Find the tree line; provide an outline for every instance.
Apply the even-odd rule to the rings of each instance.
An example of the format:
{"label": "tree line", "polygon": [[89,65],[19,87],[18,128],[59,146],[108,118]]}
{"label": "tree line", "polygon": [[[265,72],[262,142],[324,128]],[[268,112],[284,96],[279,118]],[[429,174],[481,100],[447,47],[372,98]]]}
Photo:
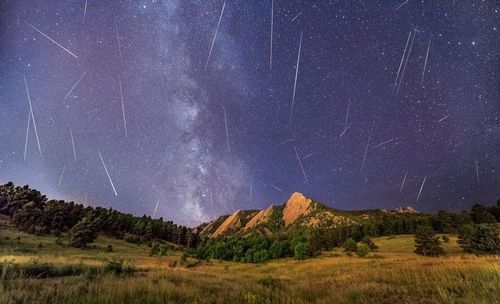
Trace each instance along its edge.
{"label": "tree line", "polygon": [[495,206],[487,207],[477,204],[473,206],[470,212],[450,213],[445,211],[441,211],[434,215],[420,214],[385,214],[381,217],[372,219],[361,224],[342,225],[332,228],[298,228],[291,231],[266,235],[256,232],[244,237],[238,236],[222,236],[215,239],[205,239],[201,240],[196,252],[199,259],[219,259],[250,263],[259,263],[271,259],[290,257],[297,259],[303,259],[313,257],[323,250],[330,250],[336,247],[343,247],[347,254],[355,253],[360,256],[364,256],[370,251],[376,250],[376,246],[370,238],[375,237],[402,234],[416,234],[416,253],[427,256],[438,256],[444,254],[439,240],[435,233],[459,233],[459,243],[465,252],[479,254],[500,254],[500,229],[497,223],[500,221],[500,199]]}
{"label": "tree line", "polygon": [[63,233],[69,233],[71,246],[84,247],[93,242],[99,234],[104,234],[136,243],[148,242],[154,240],[162,240],[191,248],[196,247],[199,237],[192,229],[175,224],[171,221],[165,221],[161,218],[155,219],[145,215],[140,217],[120,212],[111,208],[94,207],[86,206],[72,202],[66,202],[62,200],[49,200],[37,190],[32,189],[27,185],[20,187],[10,182],[0,186],[0,213],[9,217],[12,224],[22,231],[35,234],[50,234],[59,235]]}

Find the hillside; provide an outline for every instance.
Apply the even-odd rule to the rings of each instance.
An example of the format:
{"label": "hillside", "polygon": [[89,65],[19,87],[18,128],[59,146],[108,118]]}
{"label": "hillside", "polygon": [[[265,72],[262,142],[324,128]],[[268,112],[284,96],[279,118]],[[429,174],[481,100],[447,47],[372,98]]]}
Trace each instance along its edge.
{"label": "hillside", "polygon": [[412,215],[419,215],[418,211],[411,207],[403,207],[390,211],[384,209],[378,210],[369,210],[347,211],[334,209],[310,198],[305,197],[302,193],[294,192],[284,204],[278,205],[271,205],[265,209],[261,210],[248,210],[244,211],[238,210],[230,215],[224,215],[219,217],[213,221],[200,225],[196,230],[200,232],[200,235],[212,238],[224,235],[244,235],[253,232],[257,232],[267,235],[271,233],[278,232],[288,231],[298,227],[334,228],[340,225],[360,224],[389,215],[397,216],[401,214]]}
{"label": "hillside", "polygon": [[[150,255],[148,246],[144,244],[131,244],[123,240],[100,236],[94,246],[83,250],[58,243],[58,238],[54,236],[38,236],[21,232],[9,225],[0,227],[0,261],[9,260],[3,264],[8,274],[19,269],[30,270],[15,278],[4,280],[0,295],[0,303],[226,303],[425,303],[498,303],[500,286],[492,283],[500,280],[500,269],[497,257],[464,255],[456,243],[457,235],[448,235],[451,242],[443,244],[448,256],[444,258],[427,258],[413,254],[414,238],[410,235],[373,238],[374,242],[380,247],[378,251],[367,258],[349,257],[339,248],[324,253],[316,259],[297,261],[290,258],[270,261],[262,264],[236,263],[225,261],[202,261],[191,267],[181,266],[181,253],[172,251],[166,256]],[[117,259],[123,259],[136,268],[135,273],[118,275],[97,272],[109,262]],[[44,278],[33,278],[31,272],[44,266],[67,272],[72,269],[83,270],[80,274],[62,273]],[[112,252],[107,252],[106,247],[110,244],[114,247]]]}

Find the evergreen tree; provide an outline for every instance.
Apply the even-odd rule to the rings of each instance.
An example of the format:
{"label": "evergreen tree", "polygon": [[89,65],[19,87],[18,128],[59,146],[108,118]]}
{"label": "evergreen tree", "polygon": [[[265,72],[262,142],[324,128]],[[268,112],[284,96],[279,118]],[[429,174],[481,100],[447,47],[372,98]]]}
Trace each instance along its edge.
{"label": "evergreen tree", "polygon": [[418,226],[415,237],[415,246],[416,248],[414,252],[421,255],[426,256],[440,256],[445,254],[438,236],[437,237],[435,233],[430,226]]}
{"label": "evergreen tree", "polygon": [[475,204],[471,209],[471,215],[474,222],[474,223],[478,224],[485,223],[495,223],[496,219],[494,215],[489,212],[488,208],[485,207],[479,204]]}
{"label": "evergreen tree", "polygon": [[71,246],[79,248],[82,248],[93,242],[97,237],[97,232],[93,222],[89,218],[85,217],[74,226],[70,231],[71,238],[70,241]]}
{"label": "evergreen tree", "polygon": [[458,242],[465,252],[469,253],[480,254],[500,254],[500,228],[499,228],[492,224],[482,224],[474,226],[470,225],[462,227],[460,230]]}

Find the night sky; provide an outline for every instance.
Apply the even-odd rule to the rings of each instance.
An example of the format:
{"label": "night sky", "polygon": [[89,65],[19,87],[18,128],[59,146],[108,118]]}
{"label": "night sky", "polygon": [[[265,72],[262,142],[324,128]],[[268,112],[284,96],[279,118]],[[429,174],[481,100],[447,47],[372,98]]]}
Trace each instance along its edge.
{"label": "night sky", "polygon": [[343,209],[413,207],[425,212],[468,209],[475,202],[493,203],[500,195],[500,45],[500,8],[491,1],[458,0],[454,1],[314,1],[182,0],[104,1],[7,1],[0,3],[0,182],[26,183],[51,197],[114,208],[128,213],[153,215],[158,202],[155,216],[192,226],[238,209],[254,209],[285,201],[295,190],[333,207]]}

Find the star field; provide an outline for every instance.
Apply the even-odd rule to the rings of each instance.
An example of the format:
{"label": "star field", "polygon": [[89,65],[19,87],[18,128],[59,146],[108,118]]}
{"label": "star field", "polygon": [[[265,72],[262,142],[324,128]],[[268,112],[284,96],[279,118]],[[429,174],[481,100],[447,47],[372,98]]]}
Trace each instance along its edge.
{"label": "star field", "polygon": [[107,1],[22,1],[2,1],[0,15],[0,181],[31,185],[51,197],[110,207],[127,212],[152,215],[159,200],[156,216],[191,226],[238,209],[256,209],[285,201],[295,190],[333,207],[343,209],[390,208],[409,205],[426,212],[467,209],[475,202],[491,203],[500,197],[499,152],[500,147],[499,8],[493,1],[254,1],[232,0],[183,1],[179,0]]}

